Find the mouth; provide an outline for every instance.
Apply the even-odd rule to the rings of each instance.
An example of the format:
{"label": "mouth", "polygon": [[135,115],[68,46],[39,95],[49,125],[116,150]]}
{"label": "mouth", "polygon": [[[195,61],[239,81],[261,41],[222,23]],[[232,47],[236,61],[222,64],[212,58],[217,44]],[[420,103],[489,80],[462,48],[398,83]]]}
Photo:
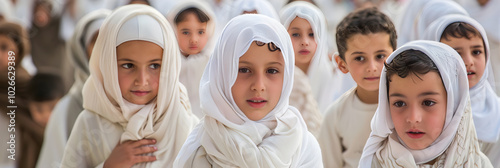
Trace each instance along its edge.
{"label": "mouth", "polygon": [[467,76],[470,77],[476,74],[475,72],[471,71],[467,71]]}
{"label": "mouth", "polygon": [[423,137],[425,134],[425,132],[422,132],[418,130],[411,130],[407,132],[406,133],[409,137],[413,139],[417,139]]}
{"label": "mouth", "polygon": [[190,46],[189,49],[194,50],[198,49],[198,47],[196,46]]}
{"label": "mouth", "polygon": [[299,53],[303,55],[307,55],[311,52],[308,50],[307,50],[303,49],[305,50],[300,50]]}
{"label": "mouth", "polygon": [[131,91],[134,95],[139,96],[144,96],[150,93],[152,91]]}
{"label": "mouth", "polygon": [[371,81],[379,80],[381,78],[379,77],[366,77],[363,79]]}
{"label": "mouth", "polygon": [[260,108],[264,106],[267,102],[267,100],[260,98],[254,98],[247,100],[247,102],[251,107],[256,108]]}

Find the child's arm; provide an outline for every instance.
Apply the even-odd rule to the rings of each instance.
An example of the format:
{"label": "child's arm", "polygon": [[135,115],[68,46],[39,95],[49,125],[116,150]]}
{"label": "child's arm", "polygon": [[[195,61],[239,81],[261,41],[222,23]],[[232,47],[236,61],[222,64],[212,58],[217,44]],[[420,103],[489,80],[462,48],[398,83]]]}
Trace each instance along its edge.
{"label": "child's arm", "polygon": [[109,156],[104,163],[104,168],[114,168],[131,167],[135,164],[145,162],[151,162],[156,160],[156,156],[146,155],[147,154],[152,153],[158,149],[152,145],[156,143],[156,140],[152,139],[143,139],[136,141],[127,141],[117,145],[113,150]]}

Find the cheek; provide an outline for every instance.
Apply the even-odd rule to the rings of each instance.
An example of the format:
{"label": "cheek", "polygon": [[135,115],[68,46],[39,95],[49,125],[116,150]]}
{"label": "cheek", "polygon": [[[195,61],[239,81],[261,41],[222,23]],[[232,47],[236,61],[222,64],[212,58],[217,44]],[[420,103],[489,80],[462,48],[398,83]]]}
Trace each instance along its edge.
{"label": "cheek", "polygon": [[118,70],[118,81],[122,95],[123,95],[126,90],[130,87],[132,79],[131,79],[130,75],[129,75],[122,71]]}

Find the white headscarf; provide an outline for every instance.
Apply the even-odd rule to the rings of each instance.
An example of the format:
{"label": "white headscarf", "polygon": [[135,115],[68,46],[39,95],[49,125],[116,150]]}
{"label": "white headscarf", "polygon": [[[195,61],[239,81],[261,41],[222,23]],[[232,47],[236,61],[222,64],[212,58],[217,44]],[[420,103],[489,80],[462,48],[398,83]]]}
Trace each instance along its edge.
{"label": "white headscarf", "polygon": [[488,34],[490,38],[494,39],[496,41],[500,41],[500,21],[498,17],[500,13],[498,9],[500,5],[500,0],[489,0],[487,4],[484,6],[480,6],[478,2],[473,0],[455,0],[459,3],[470,13],[471,17],[477,20],[483,26],[485,30]]}
{"label": "white headscarf", "polygon": [[[456,167],[463,164],[474,165],[474,163],[478,164],[478,158],[486,158],[480,151],[472,120],[470,106],[468,84],[466,72],[463,61],[456,51],[450,47],[442,43],[431,41],[419,41],[421,40],[408,43],[396,50],[387,58],[386,62],[389,63],[402,52],[411,49],[420,51],[427,55],[436,65],[447,93],[447,103],[445,123],[442,131],[438,138],[427,148],[420,150],[412,150],[404,147],[404,142],[397,140],[393,122],[390,113],[387,91],[386,67],[384,67],[381,75],[379,89],[379,101],[378,108],[371,122],[372,131],[368,140],[364,148],[359,167],[370,167],[372,164],[372,159],[377,159],[374,153],[381,151],[386,151],[390,153],[379,162],[382,164],[403,164],[404,167],[411,167],[428,162],[442,155],[446,155],[444,162],[445,167]],[[438,161],[439,165],[443,163]]]}
{"label": "white headscarf", "polygon": [[410,0],[407,4],[403,11],[405,11],[399,22],[401,25],[397,25],[398,39],[398,46],[401,46],[408,42],[415,40],[420,39],[426,28],[435,20],[439,17],[449,14],[460,14],[468,16],[468,13],[459,5],[455,2],[450,0]]}
{"label": "white headscarf", "polygon": [[[269,17],[258,14],[245,14],[234,18],[226,26],[216,45],[215,50],[205,70],[200,87],[201,100],[203,112],[207,115],[192,133],[184,145],[175,162],[173,167],[182,167],[201,145],[206,151],[208,157],[217,165],[224,167],[296,167],[307,148],[315,148],[308,146],[303,146],[303,142],[310,138],[315,138],[308,132],[305,124],[299,112],[288,104],[288,99],[292,89],[294,68],[293,50],[290,38],[287,32],[279,22]],[[233,99],[231,89],[237,78],[239,59],[249,48],[254,41],[268,43],[272,42],[281,49],[285,65],[283,87],[279,101],[273,110],[259,121],[252,121],[240,110]],[[319,157],[319,150],[308,154]]]}
{"label": "white headscarf", "polygon": [[435,21],[429,26],[424,35],[424,39],[436,41],[440,41],[440,40],[445,29],[451,24],[457,22],[464,22],[470,24],[480,32],[484,42],[485,48],[486,64],[484,73],[480,80],[476,85],[469,89],[474,122],[479,140],[487,142],[497,142],[500,135],[500,103],[492,86],[491,86],[494,82],[493,76],[491,73],[490,52],[486,33],[480,23],[469,17],[458,15],[448,15],[442,17]]}
{"label": "white headscarf", "polygon": [[215,42],[214,33],[215,26],[216,20],[215,16],[213,12],[207,4],[202,1],[187,0],[181,2],[171,10],[167,16],[167,18],[174,27],[176,27],[175,20],[176,15],[188,8],[194,7],[204,12],[210,19],[207,23],[206,32],[207,37],[208,35],[208,40],[205,46],[199,54],[190,55],[187,57],[181,55],[181,74],[179,79],[182,84],[186,86],[191,104],[193,114],[200,118],[202,118],[204,114],[202,113],[200,105],[199,86],[202,75],[209,58],[212,53]]}
{"label": "white headscarf", "polygon": [[326,26],[325,19],[323,14],[320,9],[307,2],[296,1],[285,6],[280,12],[281,21],[285,28],[289,27],[291,22],[297,17],[305,19],[309,22],[314,33],[314,38],[317,44],[316,52],[311,61],[307,75],[310,81],[313,94],[319,106],[321,112],[324,112],[329,105],[335,101],[334,96],[338,87],[334,87],[338,82],[336,83],[333,78],[333,68],[328,57],[328,50]]}
{"label": "white headscarf", "polygon": [[[180,68],[180,54],[173,30],[164,17],[157,11],[151,7],[144,5],[126,5],[115,10],[104,22],[96,42],[89,65],[91,75],[84,86],[83,92],[84,100],[83,104],[85,109],[95,113],[113,123],[121,124],[125,132],[121,135],[120,142],[131,140],[138,140],[146,138],[152,138],[157,140],[158,151],[153,154],[159,159],[154,162],[147,163],[148,166],[157,167],[170,167],[174,159],[188,135],[198,120],[191,112],[189,108],[189,103],[185,89],[182,84],[178,81]],[[154,101],[146,105],[137,105],[128,102],[122,97],[118,81],[116,48],[119,44],[131,40],[142,40],[152,42],[159,45],[163,48],[163,54],[158,94]]]}
{"label": "white headscarf", "polygon": [[13,10],[12,3],[8,0],[0,0],[0,16],[2,16],[5,20],[6,21],[12,21],[13,13],[12,8]]}
{"label": "white headscarf", "polygon": [[239,15],[243,14],[244,11],[251,11],[256,10],[258,14],[262,14],[270,17],[275,19],[279,21],[279,17],[275,9],[272,5],[268,0],[235,0],[235,1],[231,3],[231,8],[229,12],[229,16],[228,20],[230,20],[235,17]]}

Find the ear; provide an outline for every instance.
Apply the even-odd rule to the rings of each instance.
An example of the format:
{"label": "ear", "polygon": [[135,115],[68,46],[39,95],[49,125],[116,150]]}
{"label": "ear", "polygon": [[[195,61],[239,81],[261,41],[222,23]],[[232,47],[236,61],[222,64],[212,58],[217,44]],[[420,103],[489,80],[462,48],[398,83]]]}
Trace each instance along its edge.
{"label": "ear", "polygon": [[339,69],[345,74],[347,74],[349,71],[347,67],[347,65],[345,61],[337,54],[335,54],[334,57]]}

